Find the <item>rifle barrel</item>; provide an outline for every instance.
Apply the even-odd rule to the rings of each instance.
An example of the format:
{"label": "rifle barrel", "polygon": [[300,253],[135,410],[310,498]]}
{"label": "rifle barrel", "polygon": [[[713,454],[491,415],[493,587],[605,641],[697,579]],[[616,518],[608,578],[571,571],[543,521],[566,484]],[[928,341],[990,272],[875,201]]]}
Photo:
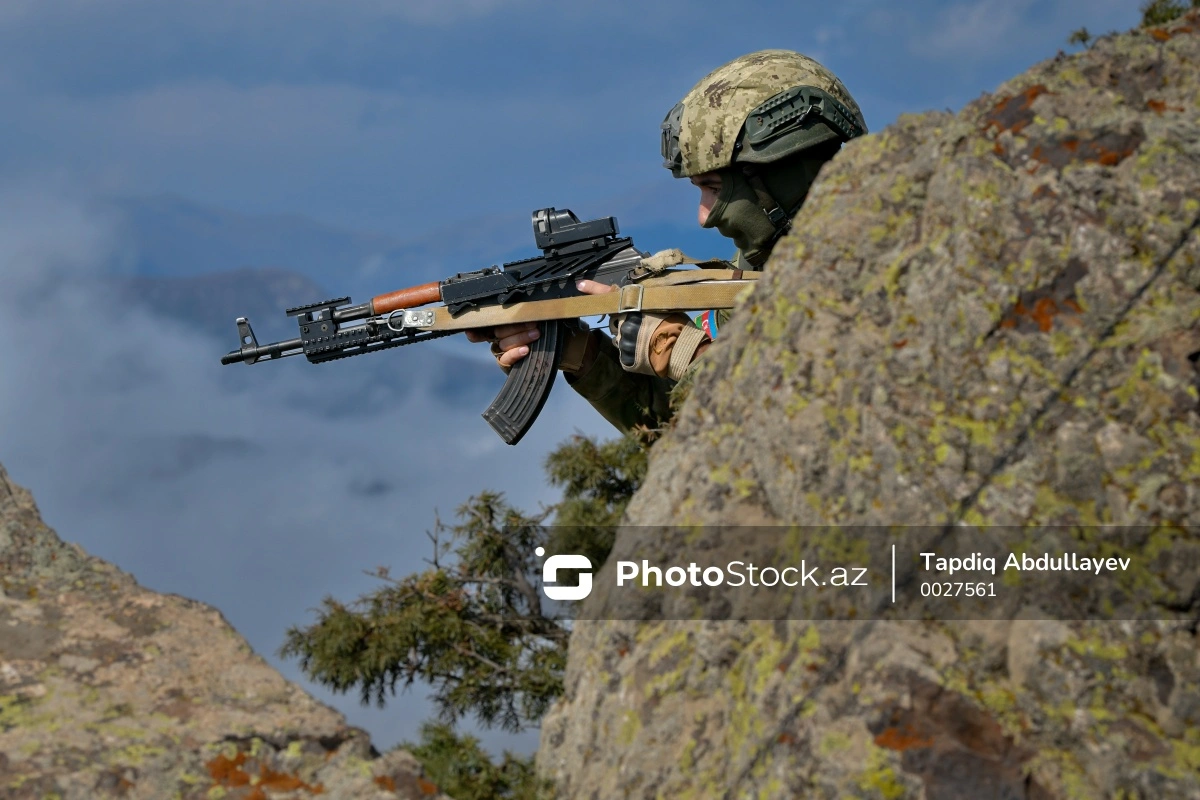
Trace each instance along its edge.
{"label": "rifle barrel", "polygon": [[227,353],[221,360],[222,365],[247,362],[253,363],[259,360],[280,358],[291,354],[284,352],[290,350],[302,351],[303,343],[300,338],[287,340],[251,348],[249,347]]}

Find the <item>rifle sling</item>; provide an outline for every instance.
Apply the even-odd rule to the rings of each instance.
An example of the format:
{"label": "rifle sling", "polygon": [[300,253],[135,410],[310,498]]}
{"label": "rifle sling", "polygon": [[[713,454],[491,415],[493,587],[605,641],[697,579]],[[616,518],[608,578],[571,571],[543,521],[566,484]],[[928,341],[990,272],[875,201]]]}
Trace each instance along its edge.
{"label": "rifle sling", "polygon": [[409,327],[433,331],[445,331],[492,327],[505,324],[617,314],[633,311],[681,311],[732,308],[741,293],[752,285],[761,273],[722,269],[693,269],[667,272],[621,288],[620,291],[597,295],[586,295],[556,299],[523,301],[507,307],[491,306],[465,310],[452,317],[445,307],[434,307],[434,319],[431,324],[405,324]]}

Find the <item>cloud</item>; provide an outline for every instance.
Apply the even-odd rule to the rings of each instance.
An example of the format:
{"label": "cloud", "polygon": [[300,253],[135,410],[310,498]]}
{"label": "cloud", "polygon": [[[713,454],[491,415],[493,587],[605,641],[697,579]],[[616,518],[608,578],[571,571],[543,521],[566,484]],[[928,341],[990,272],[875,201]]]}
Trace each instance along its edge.
{"label": "cloud", "polygon": [[[170,191],[252,213],[288,209],[360,229],[391,230],[404,237],[448,225],[462,210],[477,218],[495,212],[579,202],[578,198],[610,196],[656,173],[658,104],[626,99],[619,89],[593,86],[578,94],[553,99],[554,114],[546,115],[547,99],[522,91],[511,94],[483,89],[406,92],[330,83],[238,86],[216,80],[153,86],[119,95],[74,96],[39,92],[0,92],[0,98],[24,123],[0,132],[0,178],[59,169],[92,186],[123,194],[149,194]],[[647,133],[627,154],[620,147],[629,113],[642,109]]]}
{"label": "cloud", "polygon": [[[375,585],[362,571],[386,563],[396,575],[423,568],[436,509],[446,518],[470,495],[486,488],[503,491],[519,506],[532,510],[554,498],[536,468],[550,448],[576,429],[609,435],[605,423],[565,386],[559,385],[534,429],[518,447],[505,447],[478,415],[503,380],[484,355],[469,361],[438,342],[316,367],[297,359],[251,367],[223,367],[217,362],[230,343],[209,338],[192,325],[155,315],[111,291],[97,273],[114,248],[122,247],[120,228],[88,209],[69,186],[61,191],[13,191],[0,197],[0,260],[6,288],[0,296],[0,338],[11,344],[0,364],[0,459],[16,480],[32,490],[46,519],[65,538],[131,572],[146,586],[214,603],[269,661],[290,624],[304,623],[326,593],[349,601]],[[368,718],[381,747],[410,736],[429,711],[419,692],[391,703],[388,714]],[[355,696],[337,702],[360,720]]]}
{"label": "cloud", "polygon": [[1040,50],[1043,56],[1051,55],[1047,50],[1064,46],[1069,32],[1084,25],[1097,31],[1130,26],[1136,22],[1136,8],[1123,0],[978,0],[939,8],[925,21],[915,14],[908,14],[909,52],[918,57],[938,61],[953,61],[968,68],[983,61],[1001,59],[1016,53],[1033,53]]}
{"label": "cloud", "polygon": [[817,54],[855,93],[873,131],[905,111],[958,106],[1063,46],[1067,33],[1081,25],[1100,31],[1135,21],[1136,9],[1125,0],[1032,0],[891,4],[870,1],[749,6],[732,16],[725,5],[681,2],[552,4],[533,0],[287,2],[152,3],[148,0],[66,1],[9,5],[0,24],[0,99],[14,122],[0,130],[0,178],[55,168],[120,194],[172,192],[244,212],[292,211],[349,226],[388,231],[405,239],[432,228],[451,208],[475,216],[614,197],[658,176],[658,126],[664,114],[696,80],[721,62],[761,47],[791,47]]}
{"label": "cloud", "polygon": [[1011,38],[1033,0],[980,0],[974,3],[956,4],[941,11],[932,21],[929,32],[914,42],[923,56],[936,59],[965,58],[976,59],[1002,52],[1011,46]]}
{"label": "cloud", "polygon": [[[634,66],[614,56],[628,51],[647,34],[630,25],[619,31],[610,25],[619,8],[582,4],[576,8],[535,0],[349,0],[335,4],[319,0],[221,0],[163,3],[147,0],[49,0],[43,3],[25,4],[0,15],[0,71],[32,89],[78,97],[122,94],[158,85],[217,80],[244,87],[267,84],[343,83],[370,89],[411,90],[431,83],[463,90],[487,80],[510,86],[512,79],[538,72],[542,87],[559,88],[599,75],[637,74]],[[597,29],[599,21],[608,21],[609,29]]]}
{"label": "cloud", "polygon": [[435,25],[449,25],[465,19],[490,16],[500,12],[532,4],[521,0],[356,0],[364,11],[373,10],[383,16],[396,16],[416,24]]}
{"label": "cloud", "polygon": [[[207,20],[209,29],[215,20],[240,14],[243,19],[259,22],[273,17],[282,22],[290,15],[311,16],[318,15],[327,19],[346,18],[395,18],[417,25],[445,25],[473,18],[484,17],[530,4],[528,0],[342,0],[334,6],[321,0],[259,0],[251,6],[231,0],[184,0],[173,5],[178,16],[199,22]],[[90,19],[129,15],[152,19],[163,14],[163,5],[153,0],[106,0],[102,5],[90,0],[7,0],[0,8],[0,27],[23,29],[65,18]]]}

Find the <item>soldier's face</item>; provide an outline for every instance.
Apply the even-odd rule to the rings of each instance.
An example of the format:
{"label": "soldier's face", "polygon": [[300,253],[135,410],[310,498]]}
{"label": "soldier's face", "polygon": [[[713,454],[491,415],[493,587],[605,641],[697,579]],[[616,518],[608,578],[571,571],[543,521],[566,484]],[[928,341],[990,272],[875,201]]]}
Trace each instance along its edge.
{"label": "soldier's face", "polygon": [[716,172],[708,172],[690,178],[691,183],[700,189],[700,200],[698,212],[698,223],[703,227],[716,203],[722,185],[721,176]]}

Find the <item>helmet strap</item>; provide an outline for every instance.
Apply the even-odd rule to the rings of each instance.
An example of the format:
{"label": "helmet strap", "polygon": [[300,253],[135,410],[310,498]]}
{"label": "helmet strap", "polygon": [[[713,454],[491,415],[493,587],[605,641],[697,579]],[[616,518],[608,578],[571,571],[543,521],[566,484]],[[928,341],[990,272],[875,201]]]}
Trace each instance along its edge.
{"label": "helmet strap", "polygon": [[748,183],[755,193],[759,205],[775,229],[775,233],[771,240],[768,250],[791,228],[791,214],[787,213],[770,192],[756,169],[749,165],[743,165],[742,170]]}
{"label": "helmet strap", "polygon": [[[834,140],[780,161],[763,164],[744,163],[739,166],[747,184],[754,194],[758,205],[774,229],[774,234],[764,249],[769,253],[776,242],[791,229],[793,217],[803,204],[810,188],[822,166],[841,148],[841,141]],[[768,180],[775,190],[768,189]]]}

